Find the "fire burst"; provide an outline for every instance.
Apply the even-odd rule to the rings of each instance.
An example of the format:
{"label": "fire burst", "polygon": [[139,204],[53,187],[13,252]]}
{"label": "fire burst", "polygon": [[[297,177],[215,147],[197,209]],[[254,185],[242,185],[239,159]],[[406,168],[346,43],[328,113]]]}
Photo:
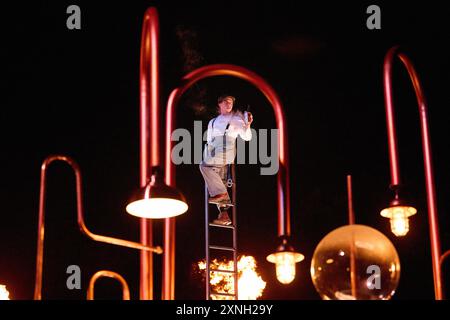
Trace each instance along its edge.
{"label": "fire burst", "polygon": [[9,300],[9,292],[7,290],[5,285],[0,285],[0,300]]}
{"label": "fire burst", "polygon": [[[259,297],[261,297],[267,283],[256,273],[256,260],[251,256],[242,255],[238,261],[238,300],[255,300]],[[233,274],[210,271],[210,283],[214,291],[218,293],[234,294],[234,279]],[[210,269],[233,270],[233,261],[219,261],[215,258],[211,263]],[[221,296],[212,294],[211,296],[213,300],[231,300],[232,297]],[[202,259],[198,264],[200,270],[206,270],[206,262]]]}

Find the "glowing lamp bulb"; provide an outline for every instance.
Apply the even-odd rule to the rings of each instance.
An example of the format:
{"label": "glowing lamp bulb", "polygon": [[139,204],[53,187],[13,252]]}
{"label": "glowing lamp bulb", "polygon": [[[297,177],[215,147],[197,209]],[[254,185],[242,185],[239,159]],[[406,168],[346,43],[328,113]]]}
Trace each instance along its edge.
{"label": "glowing lamp bulb", "polygon": [[135,201],[127,205],[126,210],[129,214],[139,217],[146,218],[156,219],[161,218],[167,218],[177,216],[187,211],[188,205],[183,201],[167,198],[157,198],[153,199],[143,199]]}
{"label": "glowing lamp bulb", "polygon": [[279,282],[283,284],[288,284],[292,282],[295,278],[296,272],[296,263],[301,261],[305,258],[302,254],[295,252],[291,246],[287,244],[287,239],[284,238],[282,244],[278,247],[276,252],[268,256],[267,259],[270,262],[275,264],[276,270],[276,275]]}
{"label": "glowing lamp bulb", "polygon": [[397,237],[404,236],[408,233],[409,229],[409,217],[417,213],[417,211],[415,208],[408,206],[392,206],[381,211],[381,216],[385,217],[390,219],[391,230]]}
{"label": "glowing lamp bulb", "polygon": [[284,252],[286,253],[281,253],[277,254],[275,258],[276,270],[276,275],[279,282],[285,284],[289,284],[295,279],[296,269],[294,257],[293,253],[288,253]]}
{"label": "glowing lamp bulb", "polygon": [[391,231],[397,236],[403,236],[407,234],[409,230],[409,219],[403,212],[399,212],[401,213],[396,214],[390,219]]}

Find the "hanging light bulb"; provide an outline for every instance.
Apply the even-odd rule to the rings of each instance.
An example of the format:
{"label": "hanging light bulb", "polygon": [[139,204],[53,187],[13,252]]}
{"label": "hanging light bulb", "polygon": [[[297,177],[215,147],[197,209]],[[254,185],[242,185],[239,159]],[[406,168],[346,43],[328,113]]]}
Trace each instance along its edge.
{"label": "hanging light bulb", "polygon": [[417,213],[417,211],[414,207],[406,205],[403,201],[399,199],[397,192],[395,198],[391,203],[389,207],[381,211],[380,214],[382,216],[390,219],[391,230],[397,237],[404,236],[408,233],[409,229],[409,217]]}
{"label": "hanging light bulb", "polygon": [[276,275],[279,282],[284,284],[288,284],[292,282],[295,278],[296,272],[296,264],[304,259],[303,255],[294,251],[293,247],[288,243],[287,237],[282,237],[282,243],[278,247],[276,252],[271,254],[267,256],[267,260],[272,263],[275,263],[276,269]]}
{"label": "hanging light bulb", "polygon": [[158,168],[154,168],[150,182],[145,187],[138,190],[133,197],[132,201],[126,206],[126,211],[130,214],[138,217],[155,219],[172,217],[180,215],[186,212],[188,208],[185,198],[181,192],[174,188],[166,185]]}

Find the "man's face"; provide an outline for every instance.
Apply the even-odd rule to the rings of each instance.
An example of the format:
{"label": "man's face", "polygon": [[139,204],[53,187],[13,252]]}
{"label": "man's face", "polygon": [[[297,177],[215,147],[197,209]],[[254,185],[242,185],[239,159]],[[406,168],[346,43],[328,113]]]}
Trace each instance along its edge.
{"label": "man's face", "polygon": [[232,98],[231,97],[227,97],[219,103],[220,110],[221,114],[228,113],[232,112],[233,104],[234,103]]}

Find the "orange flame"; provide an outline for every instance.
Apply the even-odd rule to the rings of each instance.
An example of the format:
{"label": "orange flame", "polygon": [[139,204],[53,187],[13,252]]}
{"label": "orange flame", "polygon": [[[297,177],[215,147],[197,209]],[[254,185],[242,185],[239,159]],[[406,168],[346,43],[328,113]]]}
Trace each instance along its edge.
{"label": "orange flame", "polygon": [[5,285],[0,285],[0,300],[10,300],[9,298],[9,294],[8,290],[7,290]]}
{"label": "orange flame", "polygon": [[[238,261],[238,300],[255,300],[259,297],[261,297],[267,283],[256,273],[256,260],[251,256],[242,255]],[[230,294],[234,294],[234,279],[233,274],[213,271],[210,271],[210,283],[214,292]],[[210,269],[233,270],[233,261],[226,261],[228,260],[220,261],[214,259],[211,263]],[[223,296],[211,294],[212,300],[232,300],[233,297]],[[200,270],[206,270],[206,262],[203,260],[197,263]]]}

